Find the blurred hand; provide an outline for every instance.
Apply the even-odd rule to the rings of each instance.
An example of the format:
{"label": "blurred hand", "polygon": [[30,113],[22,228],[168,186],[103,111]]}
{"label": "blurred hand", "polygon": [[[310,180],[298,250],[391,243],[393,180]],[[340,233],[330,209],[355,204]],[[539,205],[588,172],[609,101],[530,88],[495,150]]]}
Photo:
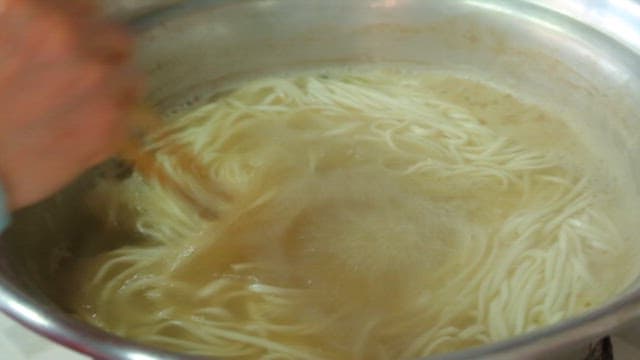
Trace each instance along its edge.
{"label": "blurred hand", "polygon": [[0,0],[0,181],[3,185],[11,208],[15,209],[35,202],[49,195],[67,183],[84,170],[107,157],[122,138],[124,133],[123,121],[128,110],[137,100],[139,81],[127,65],[131,46],[130,38],[122,29],[100,18],[97,10],[84,0]]}

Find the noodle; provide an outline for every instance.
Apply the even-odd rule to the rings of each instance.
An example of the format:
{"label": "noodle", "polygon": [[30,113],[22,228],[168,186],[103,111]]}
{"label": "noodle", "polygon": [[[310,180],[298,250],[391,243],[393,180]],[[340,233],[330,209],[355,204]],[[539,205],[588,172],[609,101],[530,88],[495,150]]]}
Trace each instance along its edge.
{"label": "noodle", "polygon": [[455,350],[508,338],[580,313],[607,300],[627,286],[636,272],[613,284],[598,275],[598,263],[627,261],[628,244],[608,214],[609,199],[595,188],[589,174],[565,162],[554,149],[531,146],[500,131],[468,109],[439,95],[424,77],[385,69],[262,79],[244,85],[229,94],[186,115],[153,134],[145,150],[154,164],[124,180],[102,179],[88,200],[109,235],[129,233],[131,243],[80,261],[71,273],[78,290],[66,300],[80,318],[123,336],[161,347],[193,354],[246,359],[407,359]]}

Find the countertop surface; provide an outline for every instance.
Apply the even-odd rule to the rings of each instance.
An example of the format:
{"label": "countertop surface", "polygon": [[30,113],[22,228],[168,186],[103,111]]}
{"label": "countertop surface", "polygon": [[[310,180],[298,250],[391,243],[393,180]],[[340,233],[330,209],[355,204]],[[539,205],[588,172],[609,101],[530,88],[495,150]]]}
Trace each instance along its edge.
{"label": "countertop surface", "polygon": [[57,345],[23,327],[1,313],[0,314],[0,359],[17,360],[89,360],[89,358]]}

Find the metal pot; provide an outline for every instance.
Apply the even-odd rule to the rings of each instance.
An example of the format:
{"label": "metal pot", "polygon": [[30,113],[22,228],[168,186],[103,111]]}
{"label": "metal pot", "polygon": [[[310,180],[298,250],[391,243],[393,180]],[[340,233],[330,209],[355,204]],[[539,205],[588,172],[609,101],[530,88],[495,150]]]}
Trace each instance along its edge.
{"label": "metal pot", "polygon": [[[232,81],[261,74],[339,64],[390,62],[469,72],[507,89],[545,104],[556,111],[580,119],[607,142],[609,151],[624,162],[625,170],[619,176],[619,180],[640,186],[640,4],[630,0],[540,0],[461,0],[439,1],[413,0],[325,0],[319,1],[272,0],[220,1],[192,0],[157,8],[149,8],[129,21],[138,34],[138,65],[149,74],[148,102],[162,112],[177,113],[200,102]],[[14,223],[0,243],[0,309],[33,330],[55,341],[97,358],[124,359],[183,359],[187,357],[146,347],[104,332],[77,320],[54,302],[59,288],[55,274],[64,257],[82,249],[84,236],[95,221],[84,212],[83,193],[90,185],[99,169],[88,173],[74,184],[47,201],[15,214]],[[471,359],[584,358],[587,344],[597,338],[633,321],[640,313],[640,286],[632,286],[628,291],[604,306],[583,315],[537,331],[494,344],[435,357],[439,359]]]}

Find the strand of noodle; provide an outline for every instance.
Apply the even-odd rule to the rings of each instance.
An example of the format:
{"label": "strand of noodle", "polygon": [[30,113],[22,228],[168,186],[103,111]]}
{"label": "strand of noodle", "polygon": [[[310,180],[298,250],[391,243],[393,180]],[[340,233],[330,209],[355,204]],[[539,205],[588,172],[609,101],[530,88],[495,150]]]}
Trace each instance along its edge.
{"label": "strand of noodle", "polygon": [[[541,288],[540,284],[542,277],[538,271],[530,271],[532,273],[519,284],[525,283],[524,288],[520,291],[513,293],[520,293],[520,297],[519,301],[512,301],[517,305],[514,311],[516,317],[513,334],[518,334],[524,332],[527,320],[529,304],[536,299],[530,294],[533,294],[536,288]],[[534,269],[539,266],[532,265]],[[517,282],[513,284],[516,286]],[[541,263],[535,265],[541,265]]]}
{"label": "strand of noodle", "polygon": [[[246,347],[244,343],[240,342],[231,342],[228,340],[234,340],[221,336],[211,336],[211,334],[199,330],[190,326],[186,326],[179,321],[170,321],[158,325],[152,332],[156,334],[160,332],[168,326],[172,326],[177,327],[187,332],[196,340],[216,346],[216,355],[221,356],[236,356],[248,353],[254,352],[256,351]],[[157,334],[154,339],[156,341],[161,341],[165,343],[173,343],[175,344],[184,341],[193,346],[193,350],[198,348],[199,343],[195,341],[190,341],[181,339],[177,339]],[[207,348],[203,346],[203,350],[207,351]],[[189,347],[184,349],[190,349]]]}
{"label": "strand of noodle", "polygon": [[372,333],[379,322],[379,319],[375,318],[376,319],[369,319],[365,325],[361,328],[361,332],[357,335],[351,352],[355,359],[362,359],[366,358],[366,349],[370,334]]}
{"label": "strand of noodle", "polygon": [[570,220],[570,218],[575,216],[579,212],[584,211],[584,209],[588,208],[591,203],[590,196],[586,194],[573,201],[572,205],[566,207],[560,214],[556,215],[554,219],[547,223],[543,229],[543,233],[550,233],[560,226],[564,223]]}
{"label": "strand of noodle", "polygon": [[488,328],[490,337],[494,340],[498,340],[506,338],[509,334],[503,311],[504,302],[506,302],[509,295],[508,283],[504,282],[499,288],[497,296],[489,302],[488,313]]}
{"label": "strand of noodle", "polygon": [[201,308],[194,312],[194,316],[203,316],[205,319],[214,320],[207,317],[213,317],[216,321],[228,320],[232,320],[232,313],[227,310],[223,308],[219,307],[204,307],[206,308]]}
{"label": "strand of noodle", "polygon": [[[320,360],[321,358],[311,355],[311,352],[300,351],[292,347],[282,345],[278,343],[265,339],[244,334],[237,332],[219,329],[218,328],[205,326],[200,329],[201,332],[211,336],[212,335],[223,338],[260,347],[269,350],[295,356],[300,359],[316,359]],[[199,321],[195,321],[197,324]]]}
{"label": "strand of noodle", "polygon": [[96,285],[104,280],[109,273],[118,265],[125,265],[128,263],[132,264],[140,261],[140,256],[136,254],[131,255],[118,257],[104,264],[93,277],[90,284],[92,285]]}
{"label": "strand of noodle", "polygon": [[[471,194],[479,186],[500,186],[502,191],[514,191],[518,203],[511,217],[491,234],[469,236],[460,259],[466,266],[452,276],[443,288],[427,291],[391,327],[381,318],[379,327],[372,321],[354,334],[352,353],[365,357],[365,347],[373,346],[373,330],[404,336],[403,325],[421,329],[402,352],[406,355],[427,354],[450,347],[470,337],[483,342],[516,334],[568,315],[582,301],[577,293],[586,289],[585,298],[595,302],[602,291],[585,287],[593,279],[588,262],[587,248],[615,251],[601,239],[612,237],[621,242],[606,214],[590,211],[595,199],[587,190],[585,179],[574,179],[549,155],[530,151],[498,135],[465,110],[441,101],[431,101],[418,81],[409,80],[389,85],[392,75],[323,80],[313,77],[303,77],[296,80],[270,80],[258,82],[241,89],[215,105],[202,108],[169,127],[150,148],[159,153],[161,167],[195,196],[209,196],[208,179],[224,179],[245,188],[254,171],[245,158],[258,154],[227,154],[244,149],[243,139],[261,140],[252,134],[254,123],[295,121],[306,129],[326,137],[351,137],[366,149],[385,144],[398,154],[379,161],[390,170],[421,181],[432,178],[456,184],[447,194],[461,190]],[[191,340],[171,339],[164,335],[153,335],[145,339],[205,354],[259,354],[247,346],[259,347],[263,358],[309,358],[310,349],[285,346],[267,339],[272,335],[315,334],[339,319],[331,318],[314,327],[282,320],[289,309],[305,296],[314,296],[307,291],[251,282],[245,275],[238,278],[211,281],[197,290],[205,305],[185,315],[170,311],[154,316],[154,322],[165,316],[185,316],[183,320],[171,324],[191,333]],[[163,278],[136,275],[174,251],[167,245],[200,237],[203,220],[176,197],[169,195],[153,202],[164,191],[159,184],[150,184],[154,190],[140,194],[144,209],[137,222],[139,231],[165,251],[149,252],[139,257],[122,252],[104,262],[105,266],[93,275],[93,287],[101,286],[96,302],[99,308],[108,309],[142,292],[172,288],[180,284]],[[197,158],[198,164],[209,168],[208,178],[181,169],[175,152],[183,148],[191,154],[205,153]],[[249,313],[248,323],[234,321],[236,315],[224,309],[233,302]],[[231,273],[248,274],[263,265],[241,262],[230,266]],[[318,156],[310,156],[309,171],[320,171],[328,164]],[[267,206],[272,193],[247,204],[250,208]],[[438,269],[438,277],[460,268],[453,262]],[[470,315],[475,322],[462,329],[449,324],[469,320]],[[310,119],[311,110],[321,112],[322,119]],[[268,159],[260,157],[258,168],[269,165]],[[177,257],[170,256],[167,263],[179,261]],[[390,354],[390,350],[381,347],[380,352]]]}
{"label": "strand of noodle", "polygon": [[559,284],[565,274],[562,271],[563,264],[566,263],[566,248],[563,241],[559,240],[553,247],[558,249],[558,256],[548,258],[547,267],[551,269],[549,272],[550,276],[547,280],[550,285],[544,302],[544,306],[548,311],[555,308],[555,305],[561,296],[561,285]]}

